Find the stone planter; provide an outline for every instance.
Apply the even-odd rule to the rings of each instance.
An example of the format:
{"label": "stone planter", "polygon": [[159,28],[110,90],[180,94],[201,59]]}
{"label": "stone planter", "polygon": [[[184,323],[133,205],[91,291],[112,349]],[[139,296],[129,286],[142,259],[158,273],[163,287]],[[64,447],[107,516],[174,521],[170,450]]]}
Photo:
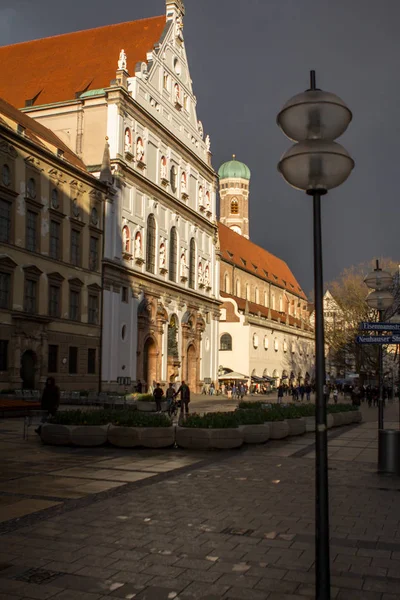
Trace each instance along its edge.
{"label": "stone planter", "polygon": [[265,443],[270,437],[270,427],[269,423],[260,424],[244,425],[238,427],[242,433],[244,443],[250,444],[259,443]]}
{"label": "stone planter", "polygon": [[315,422],[315,416],[307,416],[309,417],[304,417],[304,419],[306,427],[306,432],[315,432],[316,427]]}
{"label": "stone planter", "polygon": [[71,434],[70,427],[66,425],[46,423],[42,425],[41,430],[40,436],[43,443],[53,445],[71,445]]}
{"label": "stone planter", "polygon": [[305,433],[306,431],[306,424],[304,418],[297,418],[293,419],[287,419],[287,421],[289,429],[289,436],[301,435]]}
{"label": "stone planter", "polygon": [[352,416],[352,422],[355,423],[361,423],[362,421],[362,414],[360,410],[356,410],[358,411],[351,411],[350,413]]}
{"label": "stone planter", "polygon": [[149,448],[161,448],[173,446],[175,442],[175,425],[170,427],[147,427],[137,428],[139,432],[140,445]]}
{"label": "stone planter", "polygon": [[219,429],[209,429],[210,441],[210,447],[217,449],[227,449],[240,447],[243,443],[243,435],[239,428],[223,428]]}
{"label": "stone planter", "polygon": [[330,412],[328,415],[327,413],[327,429],[331,429],[334,425],[334,421],[333,416]]}
{"label": "stone planter", "polygon": [[[137,400],[136,405],[137,410],[144,412],[156,412],[156,405],[155,401],[138,401]],[[164,413],[167,409],[167,402],[162,400],[161,405],[161,409]]]}
{"label": "stone planter", "polygon": [[210,440],[209,429],[191,428],[187,428],[178,426],[176,429],[176,442],[179,447],[190,449],[206,449],[210,448]]}
{"label": "stone planter", "polygon": [[273,421],[269,422],[270,428],[270,439],[282,439],[288,436],[289,434],[289,428],[288,423],[285,419],[281,421]]}
{"label": "stone planter", "polygon": [[341,413],[344,425],[348,425],[352,423],[353,423],[353,411],[347,411]]}
{"label": "stone planter", "polygon": [[344,425],[344,421],[343,414],[339,412],[337,413],[331,413],[331,414],[333,418],[333,426],[335,427]]}
{"label": "stone planter", "polygon": [[134,427],[118,426],[110,425],[107,434],[107,438],[108,442],[114,446],[118,447],[127,448],[131,448],[136,447],[141,445],[140,438],[140,428]]}
{"label": "stone planter", "polygon": [[70,426],[71,443],[76,446],[92,447],[101,446],[107,442],[107,433],[109,425],[98,426],[86,425],[80,426]]}

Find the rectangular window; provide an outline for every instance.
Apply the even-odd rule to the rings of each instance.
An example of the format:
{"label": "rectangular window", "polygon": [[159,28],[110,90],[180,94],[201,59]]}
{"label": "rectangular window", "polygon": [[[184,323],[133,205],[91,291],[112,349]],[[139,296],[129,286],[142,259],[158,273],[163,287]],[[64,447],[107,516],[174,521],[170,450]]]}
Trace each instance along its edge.
{"label": "rectangular window", "polygon": [[0,273],[0,308],[6,309],[9,308],[10,302],[10,293],[11,279],[11,275],[7,273]]}
{"label": "rectangular window", "polygon": [[76,321],[80,320],[80,291],[76,290],[70,290],[69,314],[69,318]]}
{"label": "rectangular window", "polygon": [[48,373],[57,373],[58,371],[58,345],[49,345],[48,348]]}
{"label": "rectangular window", "polygon": [[28,210],[26,214],[26,249],[32,252],[37,252],[37,220],[38,216],[36,212]]}
{"label": "rectangular window", "polygon": [[98,314],[99,302],[99,298],[97,294],[89,294],[88,301],[88,323],[93,324],[97,324],[98,322]]}
{"label": "rectangular window", "polygon": [[60,317],[60,301],[61,291],[59,285],[49,285],[49,315],[55,317]]}
{"label": "rectangular window", "polygon": [[91,236],[90,239],[90,247],[89,266],[90,270],[95,271],[99,270],[98,269],[98,238]]}
{"label": "rectangular window", "polygon": [[122,302],[127,303],[128,303],[128,288],[126,287],[122,287]]}
{"label": "rectangular window", "polygon": [[73,266],[80,266],[80,231],[72,229],[71,232],[70,261]]}
{"label": "rectangular window", "polygon": [[35,280],[25,279],[24,296],[24,310],[29,313],[37,313],[37,283]]}
{"label": "rectangular window", "polygon": [[8,243],[10,242],[11,222],[11,203],[7,201],[1,199],[0,202],[0,242],[4,242]]}
{"label": "rectangular window", "polygon": [[51,219],[50,224],[50,241],[49,254],[51,258],[56,259],[60,259],[60,223]]}
{"label": "rectangular window", "polygon": [[0,340],[0,371],[7,371],[8,369],[8,340]]}
{"label": "rectangular window", "polygon": [[77,374],[78,372],[78,347],[69,347],[69,374]]}
{"label": "rectangular window", "polygon": [[87,373],[90,374],[95,374],[96,372],[96,349],[89,348],[88,351],[88,356]]}

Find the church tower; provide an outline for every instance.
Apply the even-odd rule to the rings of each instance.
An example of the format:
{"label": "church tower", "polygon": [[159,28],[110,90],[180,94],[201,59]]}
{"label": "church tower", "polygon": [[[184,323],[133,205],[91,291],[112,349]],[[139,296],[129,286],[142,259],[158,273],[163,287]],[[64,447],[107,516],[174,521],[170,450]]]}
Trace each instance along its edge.
{"label": "church tower", "polygon": [[249,194],[249,186],[251,174],[249,169],[244,163],[237,161],[234,154],[232,160],[225,163],[221,166],[218,172],[220,183],[219,189],[220,201],[220,222],[248,239],[249,237],[249,208],[248,204]]}

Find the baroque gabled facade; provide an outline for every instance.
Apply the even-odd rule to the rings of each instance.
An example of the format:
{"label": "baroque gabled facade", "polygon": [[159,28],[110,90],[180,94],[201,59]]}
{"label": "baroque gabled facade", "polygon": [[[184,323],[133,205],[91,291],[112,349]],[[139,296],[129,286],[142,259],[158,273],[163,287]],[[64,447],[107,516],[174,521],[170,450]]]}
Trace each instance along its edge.
{"label": "baroque gabled facade", "polygon": [[98,389],[100,369],[101,311],[101,260],[103,237],[103,212],[107,187],[86,171],[84,163],[53,133],[0,98],[0,389],[41,389],[48,375],[54,376],[63,390]]}
{"label": "baroque gabled facade", "polygon": [[220,367],[228,368],[256,378],[273,377],[276,384],[282,383],[299,383],[314,378],[314,340],[309,321],[306,296],[286,263],[249,240],[249,195],[250,171],[247,166],[234,158],[219,168],[220,187],[220,216],[219,232],[220,254],[220,298],[223,303],[221,307],[219,353]]}
{"label": "baroque gabled facade", "polygon": [[[30,67],[12,89],[4,90],[20,108],[58,134],[83,160],[91,172],[107,183],[110,191],[105,210],[105,238],[103,268],[103,342],[102,381],[103,389],[121,389],[118,382],[141,380],[148,384],[186,379],[193,390],[200,389],[204,379],[216,379],[218,362],[219,274],[217,256],[216,195],[217,177],[211,165],[210,141],[198,119],[183,35],[184,6],[181,0],[167,0],[165,16],[53,37],[8,47],[0,48],[0,58],[10,72],[25,60]],[[58,61],[63,54],[73,66],[65,73]],[[103,153],[105,138],[108,138],[104,160]]]}

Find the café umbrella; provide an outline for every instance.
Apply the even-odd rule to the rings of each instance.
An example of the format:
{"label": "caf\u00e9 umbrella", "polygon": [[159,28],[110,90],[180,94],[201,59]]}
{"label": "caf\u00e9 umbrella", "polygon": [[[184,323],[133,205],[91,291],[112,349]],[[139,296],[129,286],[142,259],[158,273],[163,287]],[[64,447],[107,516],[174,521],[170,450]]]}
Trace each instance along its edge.
{"label": "caf\u00e9 umbrella", "polygon": [[227,373],[218,377],[219,382],[220,381],[224,381],[239,380],[241,381],[249,379],[249,376],[244,375],[240,373],[236,372],[232,371],[234,372]]}

